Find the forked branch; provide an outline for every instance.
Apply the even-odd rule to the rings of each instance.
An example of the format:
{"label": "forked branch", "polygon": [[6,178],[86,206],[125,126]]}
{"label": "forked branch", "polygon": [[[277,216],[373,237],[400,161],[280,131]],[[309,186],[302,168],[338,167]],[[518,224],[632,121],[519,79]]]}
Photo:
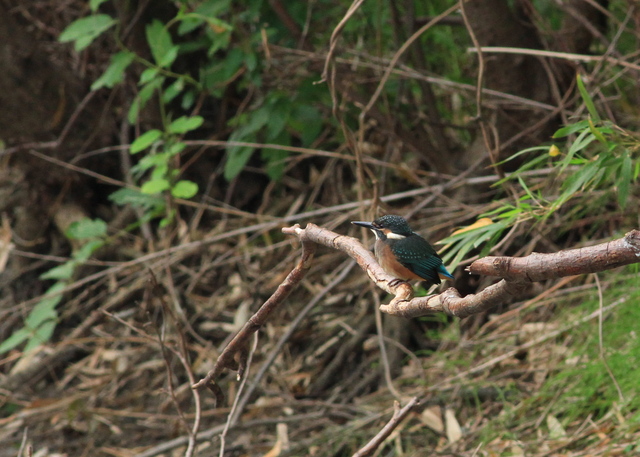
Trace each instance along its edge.
{"label": "forked branch", "polygon": [[473,262],[467,270],[473,274],[502,277],[500,281],[477,293],[462,297],[455,288],[449,288],[440,294],[423,297],[414,297],[412,287],[406,283],[400,283],[382,270],[372,253],[355,238],[338,234],[310,223],[303,230],[298,224],[282,229],[283,233],[297,236],[302,243],[302,255],[300,261],[274,293],[248,321],[222,352],[212,370],[201,380],[192,386],[194,389],[206,386],[221,400],[222,394],[215,380],[225,369],[237,370],[239,379],[243,376],[246,365],[246,357],[249,337],[263,325],[271,313],[289,294],[305,275],[310,266],[317,244],[341,250],[354,259],[376,285],[394,296],[389,304],[381,306],[381,311],[390,314],[410,318],[441,312],[462,318],[487,310],[520,295],[532,282],[574,275],[598,272],[629,264],[640,263],[640,230],[633,230],[620,239],[594,246],[548,254],[535,253],[522,258],[502,257],[486,257]]}
{"label": "forked branch", "polygon": [[496,276],[504,279],[477,293],[461,297],[456,288],[449,288],[440,294],[414,298],[412,288],[404,283],[392,288],[389,284],[394,278],[383,271],[371,253],[355,238],[340,235],[309,223],[304,230],[297,225],[282,229],[284,233],[296,235],[304,242],[313,242],[344,251],[353,258],[375,283],[379,287],[395,296],[388,305],[382,305],[380,309],[386,313],[410,318],[441,312],[462,318],[487,310],[520,295],[533,282],[568,276],[598,272],[621,266],[640,262],[640,231],[636,230],[629,232],[622,238],[590,247],[561,251],[549,254],[534,253],[523,258],[503,257],[486,257],[473,262],[468,269],[469,273],[490,276]]}

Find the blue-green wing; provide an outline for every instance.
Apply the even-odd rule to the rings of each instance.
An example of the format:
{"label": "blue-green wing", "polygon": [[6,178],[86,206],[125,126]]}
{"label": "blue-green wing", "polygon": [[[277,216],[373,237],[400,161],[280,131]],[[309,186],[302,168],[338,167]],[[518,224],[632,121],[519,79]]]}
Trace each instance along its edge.
{"label": "blue-green wing", "polygon": [[422,252],[422,255],[414,255],[413,252],[403,252],[401,258],[401,264],[412,271],[419,276],[435,284],[441,284],[440,275],[453,279],[453,277],[445,268],[441,259],[431,245],[425,240],[421,238],[412,239],[415,248],[418,243],[420,248],[415,250],[415,252]]}

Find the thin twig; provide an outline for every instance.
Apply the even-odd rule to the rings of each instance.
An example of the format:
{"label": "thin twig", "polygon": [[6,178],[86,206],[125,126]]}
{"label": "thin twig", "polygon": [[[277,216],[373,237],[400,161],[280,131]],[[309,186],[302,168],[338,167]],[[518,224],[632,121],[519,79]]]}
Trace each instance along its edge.
{"label": "thin twig", "polygon": [[593,62],[606,61],[618,65],[630,68],[636,70],[640,70],[640,65],[639,65],[609,56],[592,56],[579,54],[558,52],[554,51],[539,50],[523,48],[482,46],[481,48],[469,48],[468,52],[503,53],[510,54],[529,55],[541,57],[548,57],[574,61]]}
{"label": "thin twig", "polygon": [[599,300],[598,327],[598,337],[600,357],[610,377],[618,392],[620,400],[624,403],[625,398],[621,388],[610,367],[607,361],[603,341],[603,323],[604,319],[603,308],[603,301],[604,303],[602,288],[597,272],[594,276],[597,288]]}
{"label": "thin twig", "polygon": [[352,457],[364,457],[372,455],[383,442],[412,410],[415,406],[419,404],[419,401],[417,397],[414,397],[400,410],[398,401],[394,403],[394,414],[390,420],[379,432],[373,439],[357,452]]}
{"label": "thin twig", "polygon": [[[237,406],[248,377],[244,376],[242,379],[232,406],[226,421],[225,426],[220,435],[220,449],[219,456],[224,457],[225,439],[229,430],[237,421],[239,416]],[[253,345],[248,354],[246,365],[247,371],[250,367],[252,359],[258,344],[258,333],[255,331]]]}

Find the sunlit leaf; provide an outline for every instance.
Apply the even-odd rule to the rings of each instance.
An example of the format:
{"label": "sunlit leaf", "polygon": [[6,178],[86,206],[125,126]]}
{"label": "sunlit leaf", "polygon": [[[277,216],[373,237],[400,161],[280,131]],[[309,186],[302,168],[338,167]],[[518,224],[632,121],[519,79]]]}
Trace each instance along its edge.
{"label": "sunlit leaf", "polygon": [[168,133],[181,134],[197,129],[204,123],[204,118],[200,116],[193,116],[189,117],[185,116],[182,116],[172,122],[168,127]]}
{"label": "sunlit leaf", "polygon": [[191,198],[197,194],[198,190],[198,186],[196,183],[186,180],[179,181],[172,187],[171,192],[172,196],[178,198],[187,199]]}
{"label": "sunlit leaf", "polygon": [[158,179],[153,179],[146,182],[142,185],[141,190],[142,193],[151,195],[160,193],[170,188],[169,182],[165,179],[160,178]]}
{"label": "sunlit leaf", "polygon": [[162,136],[162,131],[155,129],[146,132],[140,136],[131,144],[130,151],[131,154],[135,154],[149,147],[155,142]]}

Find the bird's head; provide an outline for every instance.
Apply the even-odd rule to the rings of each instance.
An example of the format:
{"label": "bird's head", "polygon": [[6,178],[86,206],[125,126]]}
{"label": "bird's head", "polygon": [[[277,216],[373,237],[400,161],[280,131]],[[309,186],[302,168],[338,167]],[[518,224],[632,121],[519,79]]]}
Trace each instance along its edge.
{"label": "bird's head", "polygon": [[403,217],[394,215],[384,215],[372,222],[352,221],[353,224],[368,228],[373,231],[377,239],[383,240],[388,239],[400,240],[409,236],[413,233],[407,222]]}

